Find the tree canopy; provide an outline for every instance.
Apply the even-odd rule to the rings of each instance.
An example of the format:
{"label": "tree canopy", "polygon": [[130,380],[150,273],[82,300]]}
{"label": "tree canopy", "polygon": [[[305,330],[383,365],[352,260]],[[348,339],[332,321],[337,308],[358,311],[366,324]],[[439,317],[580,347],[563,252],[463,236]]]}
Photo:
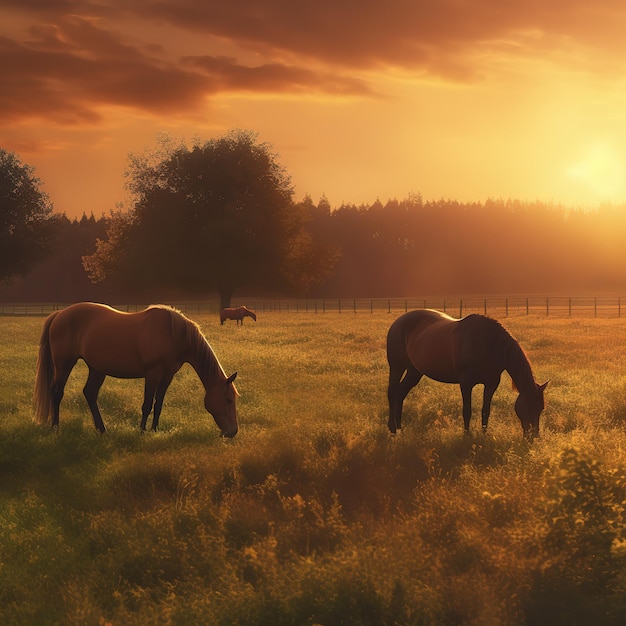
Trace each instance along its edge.
{"label": "tree canopy", "polygon": [[33,167],[22,163],[16,154],[0,148],[0,282],[6,282],[17,276],[24,274],[39,261],[50,246],[53,226],[56,220],[51,203],[47,195],[41,189],[41,181],[35,177]]}
{"label": "tree canopy", "polygon": [[138,287],[168,287],[199,295],[218,290],[223,306],[228,304],[235,290],[243,288],[278,290],[305,284],[321,278],[310,259],[325,252],[316,246],[306,230],[307,218],[305,207],[294,204],[291,179],[268,143],[258,143],[256,133],[236,129],[221,137],[197,144],[190,149],[165,137],[155,153],[131,157],[128,171],[129,187],[134,197],[134,207],[128,212],[117,212],[111,216],[107,239],[98,241],[95,253],[84,258],[85,267],[93,281],[121,276]]}

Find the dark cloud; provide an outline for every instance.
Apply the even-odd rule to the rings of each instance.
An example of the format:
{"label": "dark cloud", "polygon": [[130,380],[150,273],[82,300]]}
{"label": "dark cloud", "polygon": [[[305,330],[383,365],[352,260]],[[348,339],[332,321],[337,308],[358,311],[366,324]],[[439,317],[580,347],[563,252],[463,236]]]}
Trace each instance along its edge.
{"label": "dark cloud", "polygon": [[277,63],[270,63],[252,67],[240,65],[233,57],[195,56],[182,59],[186,65],[202,71],[209,78],[214,91],[237,91],[288,92],[293,93],[317,91],[334,94],[361,95],[372,95],[371,90],[361,81],[345,76],[316,72],[304,68]]}
{"label": "dark cloud", "polygon": [[186,0],[170,1],[146,0],[137,6],[143,16],[150,16],[184,28],[220,36],[266,53],[289,53],[335,65],[358,68],[390,66],[418,69],[445,76],[455,72],[460,79],[465,73],[468,78],[474,75],[470,53],[474,50],[516,39],[529,43],[525,35],[531,32],[535,35],[533,44],[540,47],[562,44],[564,40],[598,49],[618,47],[622,51],[625,44],[623,34],[626,23],[626,8],[620,0],[522,0],[386,0],[319,0],[315,2],[294,2],[290,0],[240,0],[233,2],[218,0]]}
{"label": "dark cloud", "polygon": [[[551,49],[584,46],[586,51],[623,58],[626,8],[615,0],[570,0],[419,0],[320,0],[306,3],[289,0],[237,0],[138,0],[134,2],[107,0],[4,0],[3,15],[10,11],[33,24],[27,33],[13,34],[4,26],[5,39],[0,39],[0,121],[6,122],[31,116],[42,116],[64,123],[99,122],[101,105],[128,107],[158,114],[188,113],[199,108],[206,98],[222,92],[299,93],[309,92],[361,96],[374,94],[363,72],[391,67],[456,81],[470,81],[482,76],[486,59],[497,54],[540,55]],[[207,50],[200,55],[177,58],[174,45],[142,33],[142,23],[159,30],[174,28],[177,36],[186,31],[207,36]],[[254,65],[237,58],[220,56],[220,51],[210,47],[216,39],[256,55]],[[122,25],[126,23],[137,25],[132,40]]]}
{"label": "dark cloud", "polygon": [[222,92],[242,91],[267,93],[304,92],[362,95],[371,93],[368,87],[358,79],[331,72],[321,72],[281,63],[266,63],[255,66],[246,66],[233,59],[208,56],[163,59],[163,44],[129,42],[119,32],[105,29],[97,19],[72,16],[33,25],[21,40],[0,37],[0,76],[4,86],[0,100],[0,122],[42,115],[61,123],[92,123],[100,121],[99,106],[106,105],[129,107],[159,114],[165,113],[188,112],[196,108],[209,96]]}
{"label": "dark cloud", "polygon": [[157,63],[136,49],[124,44],[115,36],[96,27],[89,21],[77,18],[70,18],[53,25],[32,27],[28,41],[17,42],[4,38],[0,39],[0,63],[3,88],[0,98],[0,119],[6,122],[15,119],[43,116],[60,123],[92,123],[100,121],[98,110],[101,105],[116,105],[162,112],[175,111],[178,107],[191,106],[201,98],[205,81],[200,75],[184,71],[171,65]]}

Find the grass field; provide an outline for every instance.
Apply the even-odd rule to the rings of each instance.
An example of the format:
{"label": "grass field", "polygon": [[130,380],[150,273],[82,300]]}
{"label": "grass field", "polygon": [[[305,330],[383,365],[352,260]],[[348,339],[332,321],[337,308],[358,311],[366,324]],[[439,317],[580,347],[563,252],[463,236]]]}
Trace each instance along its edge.
{"label": "grass field", "polygon": [[463,437],[459,387],[425,380],[406,399],[403,431],[394,437],[387,432],[385,334],[395,315],[381,314],[265,314],[254,324],[220,326],[216,316],[196,316],[228,374],[238,370],[240,432],[234,440],[224,440],[203,407],[201,385],[188,365],[179,372],[166,397],[159,433],[141,435],[138,428],[143,382],[107,379],[99,399],[108,433],[97,436],[82,394],[87,369],[79,364],[67,384],[58,433],[32,423],[32,390],[38,340],[43,318],[0,318],[0,620],[3,624],[222,625],[447,625],[622,624],[626,622],[626,324],[622,320],[519,317],[501,320],[528,353],[538,383],[550,378],[539,440],[528,445],[513,411],[514,396],[507,374],[495,396],[489,433],[482,436],[479,426],[480,389],[475,392],[474,435]]}

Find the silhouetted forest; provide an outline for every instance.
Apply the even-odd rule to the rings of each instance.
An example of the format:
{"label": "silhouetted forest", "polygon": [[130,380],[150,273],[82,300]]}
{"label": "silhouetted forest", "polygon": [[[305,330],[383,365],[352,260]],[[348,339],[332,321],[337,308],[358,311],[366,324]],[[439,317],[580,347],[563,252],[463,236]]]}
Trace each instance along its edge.
{"label": "silhouetted forest", "polygon": [[80,300],[105,300],[111,295],[109,286],[91,284],[82,266],[82,256],[93,251],[96,239],[105,237],[106,218],[97,219],[92,215],[88,217],[84,215],[80,220],[71,220],[63,215],[57,222],[54,236],[55,240],[50,253],[44,261],[34,267],[32,271],[24,277],[15,279],[9,284],[0,286],[0,300],[7,302],[28,302],[32,301],[53,302],[70,302]]}
{"label": "silhouetted forest", "polygon": [[559,205],[503,200],[489,200],[484,203],[463,203],[447,200],[425,202],[419,195],[402,201],[376,202],[370,206],[343,205],[334,211],[323,200],[315,207],[309,202],[313,229],[316,235],[334,243],[342,251],[337,266],[326,282],[317,289],[319,295],[339,297],[368,297],[463,294],[568,293],[619,291],[626,287],[626,206],[603,206],[595,210],[571,210]]}
{"label": "silhouetted forest", "polygon": [[[607,205],[594,210],[570,209],[561,205],[510,200],[488,200],[483,203],[463,203],[451,200],[425,201],[418,194],[401,201],[375,202],[371,205],[344,204],[334,210],[324,197],[316,205],[309,196],[298,205],[307,212],[309,232],[315,241],[336,251],[336,263],[327,278],[307,293],[285,294],[312,297],[381,297],[398,296],[539,293],[566,294],[620,292],[626,287],[626,207]],[[79,220],[60,219],[53,253],[27,276],[0,288],[0,299],[4,301],[73,301],[86,299],[110,301],[132,295],[122,293],[112,284],[91,285],[85,273],[81,257],[94,251],[96,238],[105,238],[107,218],[84,217]],[[184,298],[186,293],[134,293],[135,298]],[[248,293],[235,295],[270,295]]]}

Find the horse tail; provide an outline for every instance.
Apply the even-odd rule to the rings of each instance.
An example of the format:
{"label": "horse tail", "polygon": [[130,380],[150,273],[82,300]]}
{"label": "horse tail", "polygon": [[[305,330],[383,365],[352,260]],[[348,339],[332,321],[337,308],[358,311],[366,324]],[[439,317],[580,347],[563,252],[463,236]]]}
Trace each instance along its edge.
{"label": "horse tail", "polygon": [[58,313],[57,310],[47,318],[43,328],[39,344],[39,349],[36,368],[36,375],[34,393],[34,398],[35,420],[42,424],[48,424],[52,410],[52,383],[54,374],[54,370],[50,345],[49,332],[50,325]]}

